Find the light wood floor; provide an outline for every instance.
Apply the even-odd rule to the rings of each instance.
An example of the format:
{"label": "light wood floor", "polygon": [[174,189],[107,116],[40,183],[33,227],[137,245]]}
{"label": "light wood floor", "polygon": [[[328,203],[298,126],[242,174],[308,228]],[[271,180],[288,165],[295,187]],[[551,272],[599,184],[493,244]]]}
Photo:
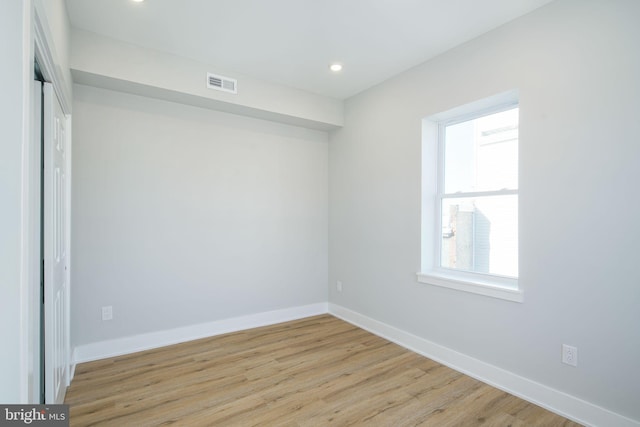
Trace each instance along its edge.
{"label": "light wood floor", "polygon": [[404,426],[579,426],[571,421],[468,377],[329,315],[324,315],[297,321],[204,339],[120,357],[78,365],[65,402],[70,405],[70,425],[149,426],[176,424],[180,426],[321,426],[329,425]]}

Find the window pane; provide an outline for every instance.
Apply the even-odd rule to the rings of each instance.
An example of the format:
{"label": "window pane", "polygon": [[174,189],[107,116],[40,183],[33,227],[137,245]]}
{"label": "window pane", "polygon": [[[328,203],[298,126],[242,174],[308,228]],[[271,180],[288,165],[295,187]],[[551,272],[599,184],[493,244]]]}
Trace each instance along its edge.
{"label": "window pane", "polygon": [[508,110],[445,127],[444,154],[444,187],[445,193],[486,191],[518,188],[518,108]]}
{"label": "window pane", "polygon": [[441,267],[459,270],[513,277],[518,277],[518,195],[513,195],[466,198],[443,198],[442,206]]}

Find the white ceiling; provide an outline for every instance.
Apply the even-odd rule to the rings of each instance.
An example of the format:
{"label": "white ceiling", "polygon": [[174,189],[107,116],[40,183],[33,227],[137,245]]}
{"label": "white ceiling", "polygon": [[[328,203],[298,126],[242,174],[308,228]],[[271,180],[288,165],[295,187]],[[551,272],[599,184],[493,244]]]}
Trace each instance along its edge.
{"label": "white ceiling", "polygon": [[[212,65],[212,72],[218,72],[215,67],[276,83],[338,98],[346,98],[383,81],[390,77],[552,1],[548,0],[147,0],[140,4],[129,0],[66,0],[71,26],[144,47],[168,52]],[[334,61],[344,63],[344,70],[338,74],[331,73],[327,66]]]}

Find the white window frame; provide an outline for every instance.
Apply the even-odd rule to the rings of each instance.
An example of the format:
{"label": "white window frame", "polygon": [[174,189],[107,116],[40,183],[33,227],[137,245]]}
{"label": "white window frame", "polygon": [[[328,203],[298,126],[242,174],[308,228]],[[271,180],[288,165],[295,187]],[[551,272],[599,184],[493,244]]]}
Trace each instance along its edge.
{"label": "white window frame", "polygon": [[422,265],[422,270],[417,274],[418,282],[516,302],[523,302],[523,292],[519,285],[518,278],[441,267],[442,223],[442,200],[446,198],[459,197],[518,195],[519,189],[509,189],[449,194],[444,193],[444,165],[445,127],[519,107],[517,91],[510,91],[447,111],[427,118],[423,122],[423,178]]}

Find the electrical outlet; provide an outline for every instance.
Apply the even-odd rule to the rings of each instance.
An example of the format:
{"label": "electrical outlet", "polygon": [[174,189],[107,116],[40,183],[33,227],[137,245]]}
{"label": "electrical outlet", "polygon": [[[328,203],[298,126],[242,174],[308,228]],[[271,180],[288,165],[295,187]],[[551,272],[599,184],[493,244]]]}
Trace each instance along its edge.
{"label": "electrical outlet", "polygon": [[578,355],[576,347],[563,344],[562,347],[562,362],[569,365],[577,367]]}
{"label": "electrical outlet", "polygon": [[102,320],[105,321],[112,320],[113,316],[113,311],[112,306],[106,306],[102,307]]}
{"label": "electrical outlet", "polygon": [[343,288],[343,285],[341,281],[337,281],[336,284],[336,288],[338,292],[342,292]]}

